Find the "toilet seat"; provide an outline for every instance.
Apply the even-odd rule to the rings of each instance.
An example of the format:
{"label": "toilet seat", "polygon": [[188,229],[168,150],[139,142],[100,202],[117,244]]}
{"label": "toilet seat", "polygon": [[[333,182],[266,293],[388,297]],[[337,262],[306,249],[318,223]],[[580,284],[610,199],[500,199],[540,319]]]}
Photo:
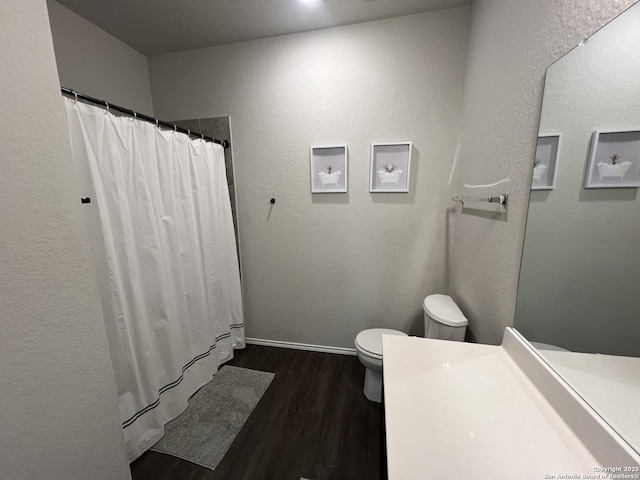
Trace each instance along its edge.
{"label": "toilet seat", "polygon": [[385,335],[408,336],[406,333],[399,331],[390,329],[378,328],[368,329],[360,332],[356,337],[355,342],[356,346],[362,353],[377,359],[382,360],[383,357],[382,352],[382,336]]}

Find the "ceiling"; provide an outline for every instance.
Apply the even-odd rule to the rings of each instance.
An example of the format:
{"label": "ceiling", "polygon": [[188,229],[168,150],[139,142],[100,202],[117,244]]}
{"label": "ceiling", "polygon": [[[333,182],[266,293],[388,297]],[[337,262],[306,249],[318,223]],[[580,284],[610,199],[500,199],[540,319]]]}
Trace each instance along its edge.
{"label": "ceiling", "polygon": [[281,35],[418,13],[470,4],[472,0],[56,0],[60,3],[145,55],[154,55]]}

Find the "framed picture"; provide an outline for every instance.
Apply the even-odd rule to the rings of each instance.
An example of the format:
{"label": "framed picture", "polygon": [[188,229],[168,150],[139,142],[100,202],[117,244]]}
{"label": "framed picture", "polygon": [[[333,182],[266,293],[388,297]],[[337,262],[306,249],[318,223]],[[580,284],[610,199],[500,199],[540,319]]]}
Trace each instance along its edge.
{"label": "framed picture", "polygon": [[640,130],[627,130],[625,131],[594,131],[592,139],[589,162],[586,177],[585,188],[640,187]]}
{"label": "framed picture", "polygon": [[409,192],[412,142],[399,142],[395,143],[372,143],[371,150],[370,185],[370,192],[401,192],[405,193]]}
{"label": "framed picture", "polygon": [[552,134],[546,134],[538,136],[534,162],[533,174],[531,190],[546,190],[553,189],[555,185],[558,167],[558,162],[561,138],[561,133],[556,133]]}
{"label": "framed picture", "polygon": [[347,192],[347,145],[341,145],[339,146],[323,146],[310,148],[310,161],[311,193],[343,193]]}

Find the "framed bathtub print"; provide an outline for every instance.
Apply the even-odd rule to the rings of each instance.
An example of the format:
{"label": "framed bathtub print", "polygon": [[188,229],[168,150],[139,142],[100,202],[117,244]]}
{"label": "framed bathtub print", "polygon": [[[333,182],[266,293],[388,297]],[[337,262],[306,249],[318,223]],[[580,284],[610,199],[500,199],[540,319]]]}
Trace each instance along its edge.
{"label": "framed bathtub print", "polygon": [[371,145],[370,189],[371,193],[400,192],[405,193],[409,192],[412,142],[397,142],[395,143],[375,143]]}
{"label": "framed bathtub print", "polygon": [[585,188],[601,188],[640,187],[640,129],[638,130],[610,131],[594,131],[592,139],[589,162],[586,174]]}
{"label": "framed bathtub print", "polygon": [[347,145],[341,145],[339,146],[318,146],[310,148],[310,157],[311,193],[343,193],[347,192]]}
{"label": "framed bathtub print", "polygon": [[549,190],[555,187],[559,154],[561,139],[561,133],[555,133],[551,134],[545,134],[538,136],[534,162],[531,190]]}

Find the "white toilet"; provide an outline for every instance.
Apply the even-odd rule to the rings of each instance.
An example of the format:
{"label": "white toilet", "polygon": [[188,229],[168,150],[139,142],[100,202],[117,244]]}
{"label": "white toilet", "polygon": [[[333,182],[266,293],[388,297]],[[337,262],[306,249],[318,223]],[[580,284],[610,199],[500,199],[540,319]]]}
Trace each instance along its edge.
{"label": "white toilet", "polygon": [[[425,338],[431,338],[456,341],[464,341],[468,321],[458,307],[448,295],[434,294],[425,298],[423,305],[425,329]],[[368,400],[380,403],[382,386],[382,335],[393,335],[406,336],[406,333],[395,330],[380,328],[363,330],[356,337],[355,342],[358,358],[366,368],[363,392]]]}

